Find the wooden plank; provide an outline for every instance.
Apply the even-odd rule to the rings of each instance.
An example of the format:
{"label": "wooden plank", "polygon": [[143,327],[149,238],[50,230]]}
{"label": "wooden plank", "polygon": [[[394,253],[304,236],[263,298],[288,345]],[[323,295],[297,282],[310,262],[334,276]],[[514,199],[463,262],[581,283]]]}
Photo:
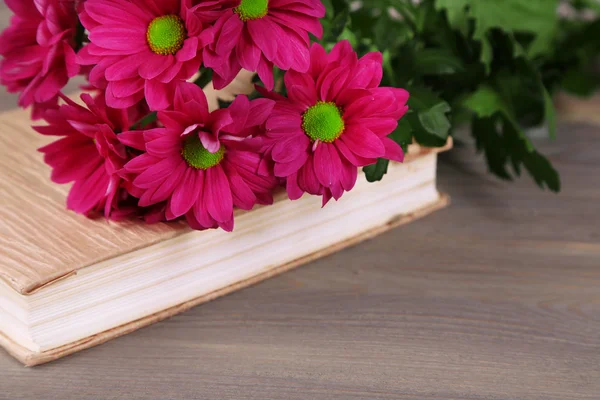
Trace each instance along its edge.
{"label": "wooden plank", "polygon": [[514,184],[500,182],[485,174],[485,166],[470,147],[459,148],[442,157],[440,168],[441,189],[453,197],[451,208],[274,279],[236,293],[140,331],[48,365],[28,370],[4,353],[0,353],[0,398],[14,399],[25,398],[64,399],[94,398],[277,399],[516,399],[539,400],[597,399],[600,392],[600,171],[600,129],[580,124],[561,124],[558,141],[541,147],[561,171],[565,189],[559,196],[538,190],[527,176]]}

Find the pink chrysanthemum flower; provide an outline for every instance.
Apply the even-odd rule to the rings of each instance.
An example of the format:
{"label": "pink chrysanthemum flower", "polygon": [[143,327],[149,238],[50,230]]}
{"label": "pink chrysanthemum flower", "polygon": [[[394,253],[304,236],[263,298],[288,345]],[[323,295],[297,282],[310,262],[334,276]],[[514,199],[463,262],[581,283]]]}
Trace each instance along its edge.
{"label": "pink chrysanthemum flower", "polygon": [[399,120],[407,111],[408,92],[402,89],[379,87],[382,76],[382,57],[380,53],[371,53],[359,59],[348,41],[344,41],[337,44],[329,55],[318,43],[311,47],[311,65],[307,74],[288,70],[284,79],[289,98],[272,95],[278,102],[267,122],[266,145],[265,151],[274,164],[274,172],[277,177],[287,178],[287,191],[290,199],[299,199],[305,192],[315,195],[322,195],[325,205],[332,197],[337,200],[356,184],[358,167],[374,164],[379,157],[402,162],[404,154],[401,147],[387,136],[396,129]]}
{"label": "pink chrysanthemum flower", "polygon": [[[106,97],[108,105],[115,108],[127,108],[145,98],[152,110],[161,110],[169,107],[178,81],[188,79],[198,72],[202,62],[202,48],[213,40],[213,31],[203,18],[203,11],[208,5],[202,4],[192,7],[191,0],[147,0],[143,1],[123,0],[86,0],[80,13],[81,22],[89,31],[90,44],[84,47],[78,54],[81,65],[94,65],[89,77],[91,83],[100,88],[106,87]],[[206,17],[215,18],[209,11]]]}
{"label": "pink chrysanthemum flower", "polygon": [[0,53],[4,58],[0,66],[0,81],[12,93],[20,92],[19,103],[21,107],[34,106],[33,119],[39,118],[44,109],[57,107],[58,93],[66,84],[70,77],[76,76],[79,70],[74,49],[77,21],[74,2],[59,0],[5,0],[6,4],[16,14],[12,17],[10,27],[5,30],[0,37]]}
{"label": "pink chrysanthemum flower", "polygon": [[44,154],[44,161],[52,167],[51,181],[59,184],[74,183],[67,198],[67,208],[78,213],[89,215],[99,212],[107,218],[119,219],[123,216],[135,210],[129,201],[125,183],[117,173],[131,157],[124,146],[118,139],[118,133],[127,130],[148,111],[146,106],[138,106],[128,109],[117,110],[107,107],[103,95],[99,95],[93,98],[88,94],[83,94],[81,98],[87,107],[81,106],[62,96],[66,104],[55,110],[48,110],[44,117],[48,125],[33,127],[40,133],[46,135],[63,136],[58,140],[38,150]]}
{"label": "pink chrysanthemum flower", "polygon": [[319,19],[325,16],[326,9],[320,0],[219,0],[224,7],[229,7],[215,24],[215,41],[204,51],[205,65],[214,69],[214,84],[217,89],[223,88],[235,78],[242,68],[256,72],[269,90],[274,87],[273,64],[284,70],[292,69],[306,73],[309,66],[309,49],[310,43],[309,32],[318,37],[322,37],[323,29]]}
{"label": "pink chrysanthemum flower", "polygon": [[158,119],[165,127],[138,132],[125,133],[120,136],[121,141],[128,146],[136,148],[145,152],[125,165],[123,173],[132,180],[132,194],[140,199],[138,205],[145,207],[167,201],[166,218],[172,220],[185,215],[190,227],[201,230],[220,227],[227,231],[232,231],[234,224],[233,206],[246,210],[252,209],[255,204],[273,204],[272,192],[277,180],[271,175],[261,176],[258,171],[261,158],[260,149],[263,143],[257,136],[264,131],[264,122],[274,106],[273,100],[261,99],[250,102],[246,96],[238,96],[229,108],[209,113],[207,101],[203,91],[194,84],[184,83],[177,88],[174,103],[174,110],[159,112]]}

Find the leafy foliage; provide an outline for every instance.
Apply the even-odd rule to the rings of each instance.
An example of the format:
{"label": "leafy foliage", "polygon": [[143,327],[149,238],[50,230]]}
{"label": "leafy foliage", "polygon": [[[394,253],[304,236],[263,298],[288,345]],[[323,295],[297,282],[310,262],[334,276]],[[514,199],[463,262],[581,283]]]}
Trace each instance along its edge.
{"label": "leafy foliage", "polygon": [[[403,87],[411,92],[410,110],[391,137],[405,147],[414,140],[428,146],[442,146],[458,126],[469,125],[478,149],[485,154],[490,172],[504,179],[512,179],[525,169],[541,187],[560,191],[560,178],[550,162],[536,150],[526,134],[528,128],[546,124],[551,139],[556,136],[556,118],[551,95],[560,89],[579,95],[589,95],[600,87],[600,78],[591,65],[600,53],[600,3],[596,0],[560,1],[575,16],[563,17],[557,11],[559,0],[424,0],[417,2],[406,0],[370,0],[359,3],[349,0],[324,0],[328,10],[322,43],[329,48],[339,39],[348,39],[361,55],[371,51],[381,51],[384,56],[384,85]],[[388,161],[381,160],[378,164],[364,169],[369,181],[381,180],[387,171]],[[577,18],[585,13],[586,18]]]}
{"label": "leafy foliage", "polygon": [[462,30],[468,26],[468,20],[472,20],[474,26],[473,39],[481,42],[483,47],[482,52],[482,61],[488,66],[491,61],[492,50],[491,45],[487,38],[489,31],[495,28],[501,29],[508,33],[535,33],[531,39],[529,54],[536,55],[544,52],[550,47],[556,31],[557,24],[556,11],[558,4],[558,0],[506,0],[502,1],[492,0],[436,0],[436,9],[446,11],[452,28]]}

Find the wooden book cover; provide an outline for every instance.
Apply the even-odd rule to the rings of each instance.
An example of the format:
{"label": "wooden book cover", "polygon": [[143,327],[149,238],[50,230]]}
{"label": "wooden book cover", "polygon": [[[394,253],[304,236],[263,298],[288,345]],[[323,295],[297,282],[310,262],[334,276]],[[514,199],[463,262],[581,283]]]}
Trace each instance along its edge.
{"label": "wooden book cover", "polygon": [[[32,122],[27,111],[20,110],[0,115],[0,279],[13,290],[23,296],[29,296],[72,276],[82,269],[188,233],[186,225],[178,222],[149,225],[135,221],[109,222],[102,218],[92,220],[65,210],[65,199],[69,189],[69,185],[56,185],[49,180],[50,170],[44,163],[37,149],[55,139],[37,134],[31,128]],[[444,195],[434,204],[429,204],[415,212],[401,217],[395,216],[389,223],[316,253],[306,255],[285,265],[275,266],[266,272],[235,284],[110,330],[44,353],[33,353],[17,346],[8,338],[0,333],[0,344],[26,365],[34,365],[46,362],[98,344],[178,313],[200,303],[205,302],[270,277],[313,259],[335,251],[381,232],[393,226],[408,222],[446,205],[449,200]],[[426,149],[415,145],[411,147],[407,162],[433,152],[437,152],[445,149]],[[217,96],[225,98],[231,95],[226,91],[218,94],[209,90],[208,95],[215,108]],[[243,88],[234,86],[233,91],[240,92]],[[288,201],[283,195],[276,201]]]}

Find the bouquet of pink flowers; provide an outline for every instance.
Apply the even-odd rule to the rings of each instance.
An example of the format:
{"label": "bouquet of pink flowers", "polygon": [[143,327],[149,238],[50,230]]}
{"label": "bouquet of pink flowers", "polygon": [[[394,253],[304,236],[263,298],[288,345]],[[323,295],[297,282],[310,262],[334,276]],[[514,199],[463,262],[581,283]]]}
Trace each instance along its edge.
{"label": "bouquet of pink flowers", "polygon": [[[323,197],[323,206],[332,198],[336,200],[355,186],[359,167],[375,164],[380,158],[402,162],[403,150],[390,136],[407,110],[408,92],[402,89],[382,87],[382,54],[374,52],[359,58],[348,41],[341,41],[328,50],[310,39],[323,35],[321,21],[327,11],[321,0],[4,0],[15,14],[9,27],[0,38],[0,79],[10,92],[19,93],[19,106],[32,108],[32,118],[46,121],[34,127],[40,134],[59,137],[56,141],[40,149],[47,164],[52,167],[52,181],[61,184],[73,183],[67,201],[68,209],[91,217],[101,214],[112,220],[138,216],[148,222],[167,221],[184,218],[193,229],[234,229],[234,208],[249,210],[258,204],[272,205],[274,189],[284,185],[291,201],[307,193]],[[208,76],[219,90],[233,81],[242,69],[255,72],[260,81],[253,96],[239,95],[228,106],[211,112],[202,87]],[[78,75],[88,78],[80,102],[74,101],[61,92],[70,79]]]}

